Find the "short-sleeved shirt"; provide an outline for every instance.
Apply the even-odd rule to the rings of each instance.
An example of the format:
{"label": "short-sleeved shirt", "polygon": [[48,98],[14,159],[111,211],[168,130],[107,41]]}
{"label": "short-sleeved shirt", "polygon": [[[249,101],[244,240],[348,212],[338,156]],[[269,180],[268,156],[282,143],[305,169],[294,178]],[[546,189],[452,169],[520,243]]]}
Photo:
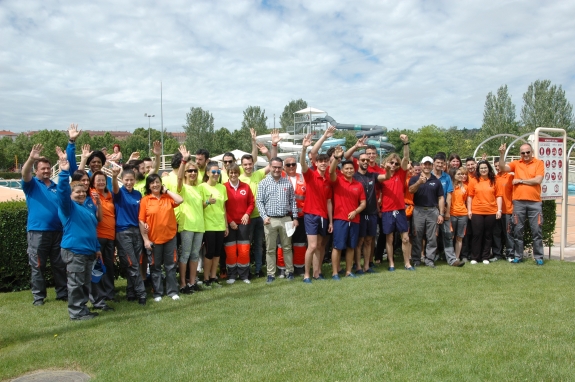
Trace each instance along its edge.
{"label": "short-sleeved shirt", "polygon": [[303,210],[305,214],[313,214],[328,219],[327,200],[332,198],[332,190],[329,178],[329,174],[326,170],[325,178],[320,175],[319,172],[310,168],[303,175],[306,182],[306,202]]}
{"label": "short-sleeved shirt", "polygon": [[[255,199],[257,197],[257,193],[258,185],[266,176],[265,168],[253,171],[251,176],[247,176],[246,174],[242,172],[239,177],[239,180],[249,185]],[[256,205],[250,216],[251,219],[258,217],[261,217]]]}
{"label": "short-sleeved shirt", "polygon": [[227,192],[225,186],[218,183],[211,187],[208,183],[204,182],[199,185],[198,188],[202,195],[204,200],[210,199],[210,196],[216,199],[216,203],[208,205],[204,210],[204,219],[205,231],[225,231],[227,226],[225,215],[225,203],[227,200]]}
{"label": "short-sleeved shirt", "polygon": [[146,180],[148,175],[146,174],[143,180],[137,181],[135,183],[133,187],[133,189],[139,192],[140,192],[141,196],[145,194],[145,188]]}
{"label": "short-sleeved shirt", "polygon": [[468,194],[467,190],[467,186],[461,184],[461,187],[455,187],[452,193],[451,201],[450,214],[452,216],[466,216],[468,213],[466,203]]}
{"label": "short-sleeved shirt", "polygon": [[[525,163],[523,159],[512,161],[509,165],[511,172],[514,172],[514,177],[517,179],[531,179],[539,175],[544,177],[544,161],[535,158],[533,158],[529,163]],[[513,200],[536,201],[541,201],[541,184],[534,185],[518,184],[513,185]]]}
{"label": "short-sleeved shirt", "polygon": [[27,227],[27,231],[63,231],[62,224],[58,216],[58,209],[57,186],[52,180],[47,187],[39,178],[33,177],[29,182],[21,181],[22,187],[26,198],[26,202],[28,210]]}
{"label": "short-sleeved shirt", "polygon": [[481,177],[469,186],[468,195],[473,198],[472,200],[471,211],[473,214],[484,215],[491,215],[496,214],[498,209],[497,206],[496,198],[503,195],[500,185],[495,182],[492,185],[489,179],[484,179]]}
{"label": "short-sleeved shirt", "polygon": [[502,214],[513,214],[513,202],[512,204],[513,196],[513,186],[512,182],[514,178],[513,174],[501,172],[496,175],[496,181],[501,187],[503,191],[502,200]]}
{"label": "short-sleeved shirt", "polygon": [[[367,172],[371,173],[384,174],[385,174],[385,169],[376,164],[372,165],[368,165]],[[357,158],[354,157],[353,159],[353,163],[355,171],[357,172],[359,167],[359,163]]]}
{"label": "short-sleeved shirt", "polygon": [[[351,181],[346,180],[344,176],[338,176],[332,184],[334,197],[334,219],[349,221],[348,216],[349,213],[358,208],[361,201],[366,199],[364,190],[362,184],[352,178]],[[356,223],[360,223],[360,214],[356,214],[355,218],[351,222]]]}
{"label": "short-sleeved shirt", "polygon": [[139,227],[138,219],[140,203],[142,196],[140,192],[134,189],[130,193],[125,187],[121,187],[117,194],[113,194],[113,200],[115,205],[116,221],[116,232],[122,232],[131,227]]}
{"label": "short-sleeved shirt", "polygon": [[439,179],[441,183],[443,188],[444,194],[443,196],[446,198],[448,193],[454,192],[453,191],[453,184],[451,178],[448,173],[447,173],[443,171],[442,170],[441,175],[438,179]]}
{"label": "short-sleeved shirt", "polygon": [[[229,181],[229,177],[227,171],[228,170],[222,169],[221,176],[221,183],[224,184]],[[244,170],[242,166],[239,167],[240,171],[240,175],[241,177],[244,173]],[[266,170],[264,169],[263,169],[264,171]],[[246,183],[245,181],[244,183]]]}
{"label": "short-sleeved shirt", "polygon": [[179,206],[179,213],[177,218],[178,226],[178,231],[198,232],[205,233],[204,212],[203,204],[206,202],[201,192],[197,186],[183,185],[183,186],[179,193],[183,198],[183,202]]}
{"label": "short-sleeved shirt", "polygon": [[[417,191],[414,195],[414,205],[420,207],[437,207],[439,197],[444,196],[443,188],[440,181],[432,172],[429,178],[425,183],[420,185]],[[409,186],[413,185],[420,179],[420,175],[416,175],[411,178],[409,182]]]}
{"label": "short-sleeved shirt", "polygon": [[[177,174],[172,171],[168,175],[161,178],[162,179],[162,183],[165,188],[175,193],[177,193],[177,189],[178,179]],[[176,216],[176,220],[179,222],[180,205],[179,205],[173,209]]]}
{"label": "short-sleeved shirt", "polygon": [[160,199],[150,194],[143,197],[140,204],[139,220],[148,224],[148,237],[154,244],[163,244],[173,239],[177,232],[177,224],[173,210],[176,204],[172,198],[166,194],[161,194]]}
{"label": "short-sleeved shirt", "polygon": [[382,207],[381,212],[387,212],[405,209],[405,195],[404,190],[407,173],[402,167],[395,171],[391,177],[383,182],[382,191],[383,189]]}
{"label": "short-sleeved shirt", "polygon": [[[101,202],[102,214],[102,220],[98,223],[97,230],[97,238],[103,238],[113,240],[115,239],[115,227],[116,223],[114,202],[113,201],[111,192],[107,192],[106,196],[95,189],[90,189],[90,193],[97,192],[99,196]],[[96,203],[93,197],[92,202]]]}
{"label": "short-sleeved shirt", "polygon": [[366,198],[366,207],[361,213],[361,215],[374,215],[378,213],[378,207],[376,194],[376,190],[378,182],[377,177],[378,179],[379,173],[374,173],[366,172],[366,174],[362,174],[359,172],[354,172],[353,178],[357,181],[362,184]]}

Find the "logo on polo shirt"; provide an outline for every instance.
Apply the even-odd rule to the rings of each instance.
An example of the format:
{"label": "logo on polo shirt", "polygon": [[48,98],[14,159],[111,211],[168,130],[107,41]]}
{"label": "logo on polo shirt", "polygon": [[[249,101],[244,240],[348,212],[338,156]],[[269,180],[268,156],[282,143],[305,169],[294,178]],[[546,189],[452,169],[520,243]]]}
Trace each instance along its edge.
{"label": "logo on polo shirt", "polygon": [[429,182],[428,184],[431,186],[435,186],[435,182]]}
{"label": "logo on polo shirt", "polygon": [[241,190],[240,193],[242,195],[246,195],[246,191],[245,190]]}

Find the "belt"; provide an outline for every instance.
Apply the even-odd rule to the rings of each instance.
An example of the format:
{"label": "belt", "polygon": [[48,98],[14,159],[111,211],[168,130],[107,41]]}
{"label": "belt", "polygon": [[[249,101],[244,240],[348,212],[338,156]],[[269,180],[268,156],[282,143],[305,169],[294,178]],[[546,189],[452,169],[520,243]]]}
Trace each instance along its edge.
{"label": "belt", "polygon": [[429,207],[415,206],[415,208],[426,210],[431,210],[439,208],[437,206]]}
{"label": "belt", "polygon": [[286,215],[276,216],[272,216],[268,215],[268,217],[273,218],[280,218],[292,216],[288,214]]}

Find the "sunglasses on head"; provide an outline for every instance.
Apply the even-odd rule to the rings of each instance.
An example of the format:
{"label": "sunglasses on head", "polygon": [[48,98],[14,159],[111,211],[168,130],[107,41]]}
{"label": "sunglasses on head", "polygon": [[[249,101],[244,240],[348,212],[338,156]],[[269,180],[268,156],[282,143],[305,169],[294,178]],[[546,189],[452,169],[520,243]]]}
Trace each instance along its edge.
{"label": "sunglasses on head", "polygon": [[527,151],[525,152],[521,152],[522,155],[527,155],[531,153],[531,151]]}
{"label": "sunglasses on head", "polygon": [[288,167],[294,167],[298,165],[295,163],[286,163],[285,166]]}
{"label": "sunglasses on head", "polygon": [[218,174],[218,175],[222,172],[219,170],[211,170],[211,173],[214,174]]}
{"label": "sunglasses on head", "polygon": [[196,173],[199,171],[196,169],[189,169],[185,171],[188,173]]}

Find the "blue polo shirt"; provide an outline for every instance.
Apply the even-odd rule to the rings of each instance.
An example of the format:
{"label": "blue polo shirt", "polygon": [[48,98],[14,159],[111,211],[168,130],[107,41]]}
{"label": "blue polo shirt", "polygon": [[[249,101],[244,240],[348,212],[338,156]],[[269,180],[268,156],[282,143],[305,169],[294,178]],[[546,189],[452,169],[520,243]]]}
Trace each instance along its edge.
{"label": "blue polo shirt", "polygon": [[[66,149],[67,158],[70,164],[70,166],[69,173],[73,175],[73,173],[79,169],[77,164],[76,161],[76,152],[75,143],[73,143],[69,142]],[[112,192],[112,178],[106,175],[106,177],[107,187],[110,192]],[[90,178],[92,177],[92,173],[90,170],[86,172]]]}
{"label": "blue polo shirt", "polygon": [[[425,183],[420,185],[417,191],[414,195],[413,200],[415,206],[422,207],[438,207],[438,198],[445,195],[444,194],[443,188],[441,183],[437,177],[431,173],[429,178]],[[409,182],[409,186],[411,186],[417,182],[421,177],[417,175],[411,178]]]}
{"label": "blue polo shirt", "polygon": [[138,218],[140,203],[142,196],[140,192],[136,190],[129,192],[125,187],[121,187],[118,193],[113,195],[113,200],[115,205],[116,221],[116,232],[121,232],[131,227],[139,227],[139,222]]}
{"label": "blue polo shirt", "polygon": [[25,194],[28,211],[27,226],[27,231],[62,231],[62,225],[58,216],[57,193],[57,186],[52,180],[48,187],[38,177],[34,177],[28,182],[21,180],[22,188]]}
{"label": "blue polo shirt", "polygon": [[450,176],[446,172],[442,171],[440,178],[439,176],[439,181],[441,182],[443,189],[445,198],[447,197],[447,193],[451,193],[454,191],[452,181]]}
{"label": "blue polo shirt", "polygon": [[78,255],[91,255],[100,250],[100,245],[97,239],[97,233],[96,229],[98,222],[91,208],[84,204],[80,205],[71,199],[71,190],[69,182],[69,171],[61,171],[59,175],[59,180],[57,185],[58,215],[63,226],[63,235],[61,243],[61,247],[70,251]]}

